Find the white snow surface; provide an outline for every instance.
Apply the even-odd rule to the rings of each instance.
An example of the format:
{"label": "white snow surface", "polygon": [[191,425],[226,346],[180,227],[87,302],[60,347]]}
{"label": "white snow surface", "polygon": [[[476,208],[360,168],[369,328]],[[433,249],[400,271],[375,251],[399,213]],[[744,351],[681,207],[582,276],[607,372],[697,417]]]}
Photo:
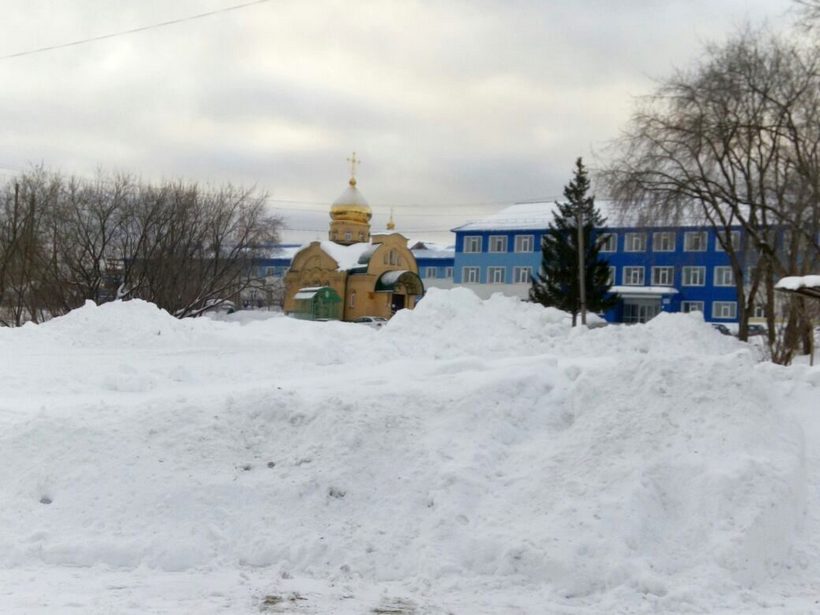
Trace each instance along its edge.
{"label": "white snow surface", "polygon": [[754,348],[713,330],[698,314],[661,314],[647,325],[571,328],[568,314],[497,295],[483,302],[467,289],[431,290],[414,311],[401,311],[381,330],[338,322],[313,323],[281,317],[228,322],[204,318],[177,320],[145,301],[90,304],[50,323],[0,330],[3,381],[0,415],[0,613],[396,613],[464,614],[549,613],[820,613],[820,367],[780,367],[761,362]]}
{"label": "white snow surface", "polygon": [[814,274],[816,275],[796,276],[792,276],[781,278],[777,283],[775,287],[779,289],[793,290],[797,290],[801,288],[820,288],[820,275]]}

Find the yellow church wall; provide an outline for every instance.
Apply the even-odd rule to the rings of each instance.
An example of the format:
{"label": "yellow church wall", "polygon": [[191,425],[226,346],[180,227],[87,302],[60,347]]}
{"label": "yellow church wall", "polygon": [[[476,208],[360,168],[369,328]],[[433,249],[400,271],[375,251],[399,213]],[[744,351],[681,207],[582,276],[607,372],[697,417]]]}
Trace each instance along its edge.
{"label": "yellow church wall", "polygon": [[346,272],[338,271],[336,262],[321,249],[319,242],[312,242],[308,247],[297,253],[285,278],[285,297],[283,309],[286,313],[293,312],[295,305],[293,297],[300,288],[320,286],[327,286],[333,289],[340,297],[344,298],[346,291]]}

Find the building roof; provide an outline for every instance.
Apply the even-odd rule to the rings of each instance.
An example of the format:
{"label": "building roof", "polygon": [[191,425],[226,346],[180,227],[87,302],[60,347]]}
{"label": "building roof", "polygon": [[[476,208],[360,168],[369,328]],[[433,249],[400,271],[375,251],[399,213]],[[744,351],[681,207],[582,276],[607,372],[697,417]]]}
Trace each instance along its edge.
{"label": "building roof", "polygon": [[[506,231],[523,230],[545,230],[553,219],[553,212],[556,208],[555,202],[533,202],[531,203],[519,203],[505,208],[496,213],[479,220],[467,223],[451,230],[455,231],[483,231],[502,230]],[[612,208],[608,202],[595,200],[595,206],[603,216],[609,218]]]}
{"label": "building roof", "polygon": [[378,246],[368,242],[356,243],[349,245],[343,245],[330,241],[321,241],[320,246],[323,251],[337,262],[339,271],[346,271],[354,268],[360,264],[360,259],[364,256],[366,260]]}
{"label": "building roof", "polygon": [[452,245],[447,245],[439,243],[424,241],[410,241],[410,249],[416,259],[453,259],[455,254],[455,247]]}

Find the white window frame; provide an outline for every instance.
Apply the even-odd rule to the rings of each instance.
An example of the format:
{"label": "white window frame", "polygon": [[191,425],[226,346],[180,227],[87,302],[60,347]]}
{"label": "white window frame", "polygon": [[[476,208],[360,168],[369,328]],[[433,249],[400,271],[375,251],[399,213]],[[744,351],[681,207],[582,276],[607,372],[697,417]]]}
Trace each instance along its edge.
{"label": "white window frame", "polygon": [[514,242],[514,252],[519,253],[526,253],[534,251],[534,235],[515,235]]}
{"label": "white window frame", "polygon": [[[706,252],[708,245],[708,233],[705,231],[688,231],[684,233],[684,252]],[[697,246],[693,246],[697,238],[701,238]]]}
{"label": "white window frame", "polygon": [[601,244],[600,253],[613,253],[617,252],[617,233],[605,233],[601,235]]}
{"label": "white window frame", "polygon": [[625,239],[624,252],[635,253],[646,251],[646,233],[642,232],[629,232],[625,234]]}
{"label": "white window frame", "polygon": [[[732,230],[729,234],[731,245],[736,252],[740,246],[741,236],[741,232],[738,230]],[[723,246],[721,245],[719,235],[723,236],[726,233],[718,232],[715,237],[715,252],[725,252]]]}
{"label": "white window frame", "polygon": [[437,267],[433,266],[429,266],[425,268],[425,276],[423,277],[427,278],[434,279],[438,277],[437,273],[438,273]]}
{"label": "white window frame", "polygon": [[627,286],[643,286],[645,277],[645,266],[623,266],[623,284]]}
{"label": "white window frame", "polygon": [[733,301],[714,301],[712,304],[712,319],[732,320],[737,318],[737,302]]}
{"label": "white window frame", "polygon": [[464,245],[463,243],[465,253],[482,253],[482,236],[478,235],[470,235],[464,237]]}
{"label": "white window frame", "polygon": [[445,276],[443,276],[447,279],[451,279],[453,278],[454,268],[452,267],[445,267]]}
{"label": "white window frame", "polygon": [[[697,287],[701,287],[705,286],[705,266],[683,266],[681,270],[681,286]],[[698,283],[692,283],[690,277],[697,272],[697,277],[701,281]]]}
{"label": "white window frame", "polygon": [[[659,231],[653,233],[652,247],[654,252],[675,252],[676,237],[676,233],[673,231]],[[667,245],[660,245],[662,244],[669,244]]]}
{"label": "white window frame", "polygon": [[480,278],[479,275],[479,267],[471,266],[466,266],[462,268],[462,283],[471,283],[475,284],[479,283]]}
{"label": "white window frame", "polygon": [[488,253],[506,253],[508,245],[507,236],[505,235],[490,235],[488,242]]}
{"label": "white window frame", "polygon": [[686,313],[695,311],[704,312],[704,301],[681,301],[681,312]]}
{"label": "white window frame", "polygon": [[513,267],[513,283],[525,283],[529,284],[531,281],[532,271],[532,267],[526,266],[519,266],[517,267]]}
{"label": "white window frame", "polygon": [[[674,285],[674,266],[653,266],[651,269],[651,286],[666,286],[670,287]],[[659,279],[662,273],[669,274],[666,276],[662,276],[668,278],[667,282]]]}
{"label": "white window frame", "polygon": [[506,268],[502,266],[490,266],[487,270],[487,284],[504,284],[505,280]]}
{"label": "white window frame", "polygon": [[713,285],[716,287],[734,287],[734,276],[732,267],[728,266],[715,266],[713,270]]}

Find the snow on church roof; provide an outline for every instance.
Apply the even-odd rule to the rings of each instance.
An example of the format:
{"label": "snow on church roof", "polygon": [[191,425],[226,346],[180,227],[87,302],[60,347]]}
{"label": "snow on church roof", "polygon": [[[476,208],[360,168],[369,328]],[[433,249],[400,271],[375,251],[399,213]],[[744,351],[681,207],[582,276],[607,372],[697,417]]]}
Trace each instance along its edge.
{"label": "snow on church roof", "polygon": [[[480,220],[471,222],[452,229],[454,231],[526,230],[538,230],[547,228],[549,223],[553,221],[553,212],[556,206],[554,202],[540,202],[536,203],[520,203],[505,208],[498,212]],[[595,205],[604,217],[609,217],[607,212],[610,208],[606,203],[596,200]]]}
{"label": "snow on church roof", "polygon": [[349,245],[341,245],[331,241],[320,241],[321,249],[338,263],[338,269],[341,271],[346,271],[359,265],[361,256],[372,254],[378,246],[377,244],[365,243],[356,243]]}

